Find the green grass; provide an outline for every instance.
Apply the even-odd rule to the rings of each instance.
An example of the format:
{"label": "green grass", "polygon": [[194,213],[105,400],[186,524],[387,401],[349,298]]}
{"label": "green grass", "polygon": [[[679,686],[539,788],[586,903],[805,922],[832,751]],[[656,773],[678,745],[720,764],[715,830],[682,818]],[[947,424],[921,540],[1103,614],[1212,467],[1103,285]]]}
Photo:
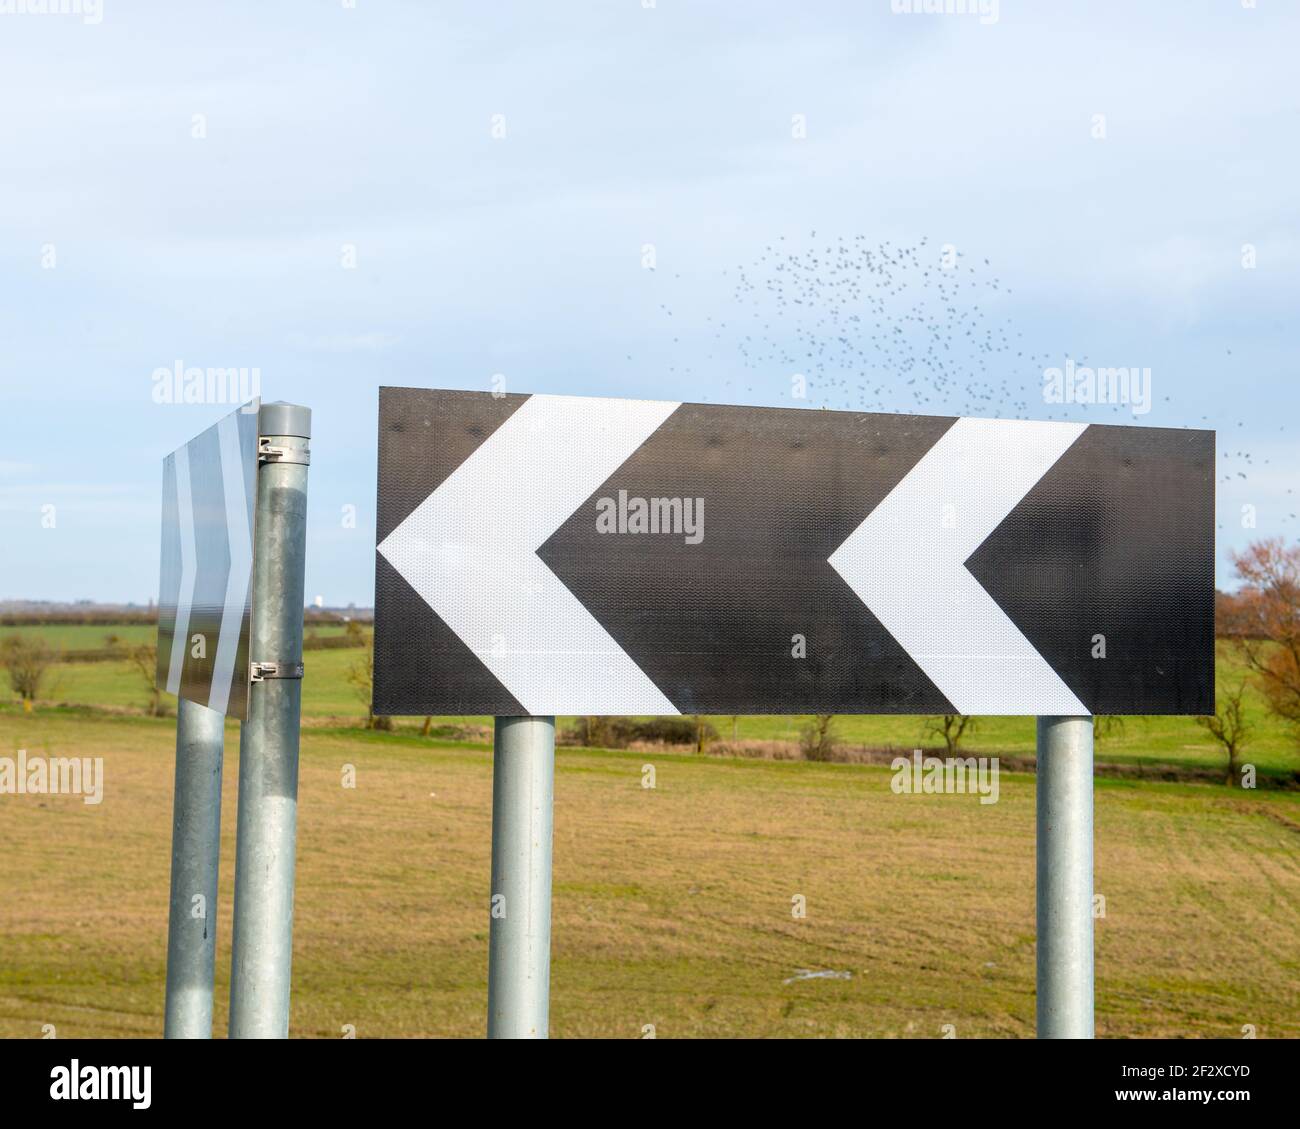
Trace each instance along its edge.
{"label": "green grass", "polygon": [[[132,646],[155,642],[157,635],[157,627],[150,624],[119,624],[105,625],[83,624],[22,624],[18,625],[0,625],[0,640],[12,635],[28,638],[42,638],[57,650],[87,651],[106,648],[111,645]],[[323,637],[342,635],[346,629],[343,623],[325,623],[318,625],[310,625],[309,629]],[[110,638],[115,638],[115,644],[110,644]]]}
{"label": "green grass", "polygon": [[[1165,764],[1189,768],[1218,769],[1225,761],[1208,733],[1187,717],[1128,717],[1121,733],[1098,740],[1096,760],[1120,764]],[[43,697],[49,701],[102,705],[122,709],[143,709],[148,693],[136,669],[125,661],[57,664]],[[303,685],[303,713],[309,721],[362,719],[364,707],[346,674],[363,656],[359,649],[308,651],[305,656],[307,675]],[[1246,706],[1255,729],[1244,758],[1263,774],[1284,775],[1300,771],[1300,734],[1271,718],[1261,695],[1252,687],[1247,689]],[[920,717],[843,715],[836,722],[841,739],[848,745],[911,748],[938,743],[925,735]],[[1036,747],[1034,718],[979,718],[978,728],[965,742],[969,751],[1032,756]],[[742,716],[735,721],[738,740],[796,741],[807,718],[791,716]],[[1219,685],[1235,684],[1247,674],[1230,646],[1219,661]],[[724,716],[709,717],[724,741],[732,736],[732,718]],[[441,718],[438,722],[490,726],[491,716]],[[399,726],[419,726],[420,719],[400,719]],[[562,727],[572,723],[572,718],[560,718]]]}
{"label": "green grass", "polygon": [[[25,623],[12,626],[0,625],[0,641],[13,634],[26,639],[43,639],[58,652],[100,650],[151,643],[157,639],[157,627],[147,623]],[[309,625],[308,630],[321,637],[341,636],[347,629],[343,623],[322,623]]]}
{"label": "green grass", "polygon": [[57,650],[89,650],[107,647],[109,636],[115,636],[121,645],[135,645],[154,642],[158,631],[155,626],[148,624],[115,624],[111,625],[81,624],[23,624],[10,626],[0,624],[0,640],[11,635],[27,638],[42,638]]}

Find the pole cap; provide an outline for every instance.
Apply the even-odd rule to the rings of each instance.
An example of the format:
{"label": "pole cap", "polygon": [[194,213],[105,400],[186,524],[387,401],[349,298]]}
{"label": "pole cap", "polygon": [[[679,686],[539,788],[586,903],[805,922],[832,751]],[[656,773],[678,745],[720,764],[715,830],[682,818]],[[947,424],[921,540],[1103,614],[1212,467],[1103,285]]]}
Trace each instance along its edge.
{"label": "pole cap", "polygon": [[263,435],[290,436],[311,438],[311,408],[281,401],[261,404],[259,415],[259,433]]}

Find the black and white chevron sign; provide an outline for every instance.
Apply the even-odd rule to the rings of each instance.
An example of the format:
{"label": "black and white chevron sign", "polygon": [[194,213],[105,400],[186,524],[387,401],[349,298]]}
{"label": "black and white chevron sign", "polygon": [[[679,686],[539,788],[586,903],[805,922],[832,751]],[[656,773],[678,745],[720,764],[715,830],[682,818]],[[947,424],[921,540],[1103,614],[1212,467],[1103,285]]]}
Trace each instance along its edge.
{"label": "black and white chevron sign", "polygon": [[260,403],[255,399],[194,438],[164,459],[157,687],[235,718],[246,719],[250,667],[251,587]]}
{"label": "black and white chevron sign", "polygon": [[379,714],[953,713],[1003,715],[1118,713],[1201,714],[1214,709],[1214,434],[1207,431],[740,407],[539,395],[531,396],[385,388],[380,393],[374,704]]}

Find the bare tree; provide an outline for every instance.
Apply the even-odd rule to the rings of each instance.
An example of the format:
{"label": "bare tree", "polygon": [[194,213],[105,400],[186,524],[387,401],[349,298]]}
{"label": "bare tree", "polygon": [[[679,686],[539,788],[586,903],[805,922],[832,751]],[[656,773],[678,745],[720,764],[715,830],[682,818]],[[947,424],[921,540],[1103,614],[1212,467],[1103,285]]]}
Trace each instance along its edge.
{"label": "bare tree", "polygon": [[157,685],[157,650],[156,643],[141,644],[131,648],[128,655],[129,660],[144,682],[149,694],[147,709],[148,716],[161,717],[166,715],[161,693]]}
{"label": "bare tree", "polygon": [[367,640],[362,656],[355,660],[349,668],[346,677],[347,682],[355,688],[357,695],[367,708],[366,729],[391,730],[392,726],[391,718],[376,715],[373,706],[373,681],[374,655],[373,640]]}
{"label": "bare tree", "polygon": [[1235,784],[1239,768],[1239,755],[1242,748],[1248,741],[1253,728],[1246,718],[1243,701],[1246,684],[1242,680],[1235,688],[1219,692],[1216,697],[1216,714],[1194,718],[1196,723],[1206,729],[1223,748],[1227,756],[1227,784],[1230,788]]}
{"label": "bare tree", "polygon": [[0,664],[7,672],[11,688],[23,701],[25,710],[30,711],[55,660],[55,652],[48,642],[37,636],[10,635],[0,642]]}
{"label": "bare tree", "polygon": [[1237,575],[1244,582],[1237,601],[1241,638],[1241,652],[1272,712],[1300,730],[1300,544],[1288,548],[1279,537],[1254,543],[1243,552],[1231,555]]}
{"label": "bare tree", "polygon": [[938,715],[923,718],[923,735],[937,737],[943,740],[949,757],[955,755],[965,735],[975,732],[977,725],[976,719],[968,715]]}
{"label": "bare tree", "polygon": [[579,745],[589,748],[612,747],[615,743],[612,724],[608,717],[592,716],[579,716],[575,718],[574,731]]}
{"label": "bare tree", "polygon": [[717,733],[713,726],[707,721],[703,715],[693,715],[693,720],[695,727],[695,740],[696,752],[702,754],[706,749],[717,737]]}
{"label": "bare tree", "polygon": [[828,762],[834,759],[834,754],[839,744],[839,738],[834,725],[835,715],[813,715],[803,729],[800,736],[800,746],[806,760],[821,762]]}
{"label": "bare tree", "polygon": [[1124,719],[1117,715],[1093,715],[1092,722],[1094,744],[1098,744],[1112,737],[1122,737],[1126,730]]}

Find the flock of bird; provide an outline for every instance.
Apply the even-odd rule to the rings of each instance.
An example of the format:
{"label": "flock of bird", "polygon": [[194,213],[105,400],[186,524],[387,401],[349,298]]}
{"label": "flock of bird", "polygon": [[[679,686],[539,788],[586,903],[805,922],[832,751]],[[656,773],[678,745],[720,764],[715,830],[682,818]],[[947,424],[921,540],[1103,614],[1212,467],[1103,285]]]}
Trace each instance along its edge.
{"label": "flock of bird", "polygon": [[[798,386],[811,406],[849,410],[1022,418],[1080,418],[1074,405],[1047,405],[1042,398],[1044,370],[1072,357],[1076,365],[1091,364],[1085,352],[1033,352],[1006,309],[1005,297],[1013,294],[986,258],[969,259],[959,249],[922,238],[911,244],[871,241],[864,235],[826,237],[813,230],[805,241],[780,237],[751,262],[724,272],[729,305],[703,321],[709,337],[702,361],[694,344],[682,350],[692,355],[669,366],[671,372],[717,380],[716,367],[745,374],[723,377],[728,402],[752,395],[769,401],[775,380],[785,396]],[[1238,446],[1223,450],[1232,432],[1244,427],[1244,421],[1219,426],[1220,483],[1250,483],[1250,471],[1269,465]],[[1084,409],[1089,420],[1105,412],[1123,422],[1153,425],[1123,404],[1094,404]],[[672,340],[676,347],[690,331],[678,327]],[[666,300],[658,308],[671,320],[675,313]],[[1194,426],[1216,426],[1207,415]],[[1299,519],[1293,512],[1282,521],[1291,526]]]}

